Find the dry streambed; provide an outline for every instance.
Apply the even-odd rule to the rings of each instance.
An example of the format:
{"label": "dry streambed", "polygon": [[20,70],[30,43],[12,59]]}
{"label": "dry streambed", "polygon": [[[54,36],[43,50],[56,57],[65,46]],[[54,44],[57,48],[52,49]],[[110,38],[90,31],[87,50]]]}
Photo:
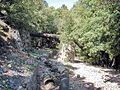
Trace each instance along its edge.
{"label": "dry streambed", "polygon": [[65,63],[66,67],[67,66],[69,70],[73,72],[73,75],[71,75],[70,83],[72,84],[74,89],[72,90],[120,90],[120,73],[115,71],[111,69],[109,69],[98,67],[93,66],[83,63]]}

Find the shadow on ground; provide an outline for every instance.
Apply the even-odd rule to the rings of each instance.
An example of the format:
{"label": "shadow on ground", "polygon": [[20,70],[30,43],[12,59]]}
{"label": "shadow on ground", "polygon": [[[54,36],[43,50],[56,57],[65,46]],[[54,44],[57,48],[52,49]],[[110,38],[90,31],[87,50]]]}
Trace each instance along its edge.
{"label": "shadow on ground", "polygon": [[15,75],[11,76],[7,75],[0,75],[0,90],[15,90],[23,88],[26,88],[28,78],[31,78],[28,76],[24,77],[26,76]]}
{"label": "shadow on ground", "polygon": [[104,71],[107,72],[111,74],[111,76],[106,75],[107,79],[103,82],[107,82],[116,83],[120,86],[120,72],[115,70],[108,70]]}
{"label": "shadow on ground", "polygon": [[103,90],[100,88],[96,88],[93,83],[89,82],[86,82],[84,81],[85,77],[75,76],[77,77],[70,77],[70,90]]}

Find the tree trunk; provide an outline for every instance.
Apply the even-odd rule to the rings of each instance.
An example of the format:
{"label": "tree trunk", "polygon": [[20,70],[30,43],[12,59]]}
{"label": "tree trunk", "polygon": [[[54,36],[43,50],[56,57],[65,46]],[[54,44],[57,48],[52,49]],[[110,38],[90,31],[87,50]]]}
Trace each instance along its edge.
{"label": "tree trunk", "polygon": [[35,33],[34,32],[30,33],[30,36],[35,37],[50,38],[58,39],[59,40],[60,35],[54,34],[42,33]]}

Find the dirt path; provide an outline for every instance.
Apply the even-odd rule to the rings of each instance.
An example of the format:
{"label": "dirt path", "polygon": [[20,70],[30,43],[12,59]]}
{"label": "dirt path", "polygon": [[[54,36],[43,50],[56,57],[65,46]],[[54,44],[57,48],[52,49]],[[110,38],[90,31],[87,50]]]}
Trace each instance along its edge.
{"label": "dirt path", "polygon": [[70,89],[73,90],[120,90],[120,73],[118,73],[114,71],[111,69],[107,69],[99,67],[91,66],[84,63],[65,63],[66,67],[71,71],[72,71],[73,75],[71,75],[70,80],[70,84],[74,86]]}

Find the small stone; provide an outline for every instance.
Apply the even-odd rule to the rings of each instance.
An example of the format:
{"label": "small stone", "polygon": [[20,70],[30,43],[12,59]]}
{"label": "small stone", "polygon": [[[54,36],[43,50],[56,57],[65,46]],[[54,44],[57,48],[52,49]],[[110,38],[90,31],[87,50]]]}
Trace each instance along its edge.
{"label": "small stone", "polygon": [[65,78],[69,78],[69,73],[66,71],[65,70],[62,74],[62,77]]}
{"label": "small stone", "polygon": [[2,85],[0,85],[0,90],[4,90],[4,86]]}
{"label": "small stone", "polygon": [[8,64],[8,67],[11,68],[12,67],[11,64]]}
{"label": "small stone", "polygon": [[100,86],[99,88],[96,88],[96,90],[101,90]]}
{"label": "small stone", "polygon": [[58,69],[59,72],[62,73],[66,70],[65,69],[63,66],[59,66]]}
{"label": "small stone", "polygon": [[23,86],[19,86],[17,90],[23,90],[22,87]]}
{"label": "small stone", "polygon": [[81,75],[77,74],[77,78],[80,78],[80,76]]}
{"label": "small stone", "polygon": [[53,72],[57,72],[58,70],[59,69],[55,66],[52,66],[51,71]]}
{"label": "small stone", "polygon": [[69,90],[69,79],[67,78],[63,78],[60,83],[60,87],[59,90]]}

